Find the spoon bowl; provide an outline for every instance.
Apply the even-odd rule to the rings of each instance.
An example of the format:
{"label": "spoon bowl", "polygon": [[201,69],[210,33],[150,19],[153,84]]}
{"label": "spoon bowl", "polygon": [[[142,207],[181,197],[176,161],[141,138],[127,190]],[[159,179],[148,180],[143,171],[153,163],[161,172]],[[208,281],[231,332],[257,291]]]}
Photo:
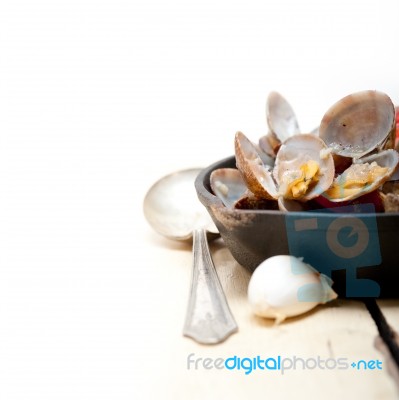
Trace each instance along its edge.
{"label": "spoon bowl", "polygon": [[219,235],[218,231],[211,218],[205,210],[204,206],[200,203],[194,189],[194,183],[196,178],[202,169],[194,168],[172,173],[162,178],[152,185],[145,197],[143,207],[144,214],[147,220],[154,230],[166,237],[173,240],[186,241],[191,241],[195,227],[204,227],[210,233],[214,235]]}

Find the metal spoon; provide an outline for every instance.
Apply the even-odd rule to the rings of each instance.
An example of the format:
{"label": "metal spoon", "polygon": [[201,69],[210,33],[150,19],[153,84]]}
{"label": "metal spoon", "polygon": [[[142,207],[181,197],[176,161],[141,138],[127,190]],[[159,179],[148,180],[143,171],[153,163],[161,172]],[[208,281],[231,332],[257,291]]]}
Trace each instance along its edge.
{"label": "metal spoon", "polygon": [[210,253],[207,240],[207,232],[216,237],[218,232],[210,217],[196,196],[194,185],[195,180],[201,169],[188,169],[168,175],[160,179],[149,189],[144,200],[144,214],[149,223],[156,231],[164,236],[174,240],[187,241],[193,240],[193,269],[190,294],[183,334],[203,344],[211,344],[218,343],[224,340],[231,334],[236,332],[238,328],[229,308],[214,266]]}

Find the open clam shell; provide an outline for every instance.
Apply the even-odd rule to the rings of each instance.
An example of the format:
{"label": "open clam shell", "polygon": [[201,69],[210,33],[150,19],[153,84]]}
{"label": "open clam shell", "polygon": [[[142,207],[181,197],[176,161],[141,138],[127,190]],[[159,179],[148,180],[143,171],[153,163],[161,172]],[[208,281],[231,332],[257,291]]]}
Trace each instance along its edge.
{"label": "open clam shell", "polygon": [[278,151],[273,171],[263,164],[254,144],[242,133],[238,132],[235,139],[236,160],[238,168],[241,172],[246,185],[255,196],[266,199],[277,199],[281,197],[294,200],[305,201],[315,198],[329,188],[334,178],[334,163],[331,153],[323,141],[319,138],[310,134],[300,134],[292,136],[283,143]]}
{"label": "open clam shell", "polygon": [[280,93],[272,91],[268,96],[266,104],[266,118],[269,131],[267,135],[265,135],[259,139],[259,146],[261,150],[270,156],[275,157],[279,149],[282,142],[283,142],[293,135],[300,133],[299,125],[293,109],[286,99],[280,94]]}
{"label": "open clam shell", "polygon": [[387,141],[391,143],[395,133],[395,109],[390,97],[381,92],[369,90],[351,94],[343,98],[336,103],[327,111],[322,119],[319,129],[319,135],[325,142],[328,146],[332,148],[334,153],[348,157],[359,158],[369,153],[377,148],[382,148]]}
{"label": "open clam shell", "polygon": [[237,169],[229,168],[216,169],[218,170],[213,171],[210,177],[210,182],[211,188],[213,192],[216,196],[220,198],[224,205],[229,208],[234,208],[235,203],[245,195],[248,191],[240,172]]}
{"label": "open clam shell", "polygon": [[235,138],[235,149],[237,168],[241,171],[244,181],[251,192],[256,196],[267,199],[277,199],[278,195],[276,184],[273,179],[270,167],[264,164],[259,154],[255,145],[241,132],[237,132]]}
{"label": "open clam shell", "polygon": [[333,202],[340,202],[355,199],[367,193],[369,193],[377,189],[392,177],[398,167],[399,161],[399,153],[392,149],[390,149],[358,159],[340,175],[335,178],[333,184],[323,195]]}
{"label": "open clam shell", "polygon": [[[285,198],[303,201],[310,200],[318,196],[330,187],[334,178],[334,164],[332,156],[324,142],[319,138],[310,134],[300,134],[293,136],[285,141],[282,145],[277,155],[276,160],[275,167],[273,171],[274,177],[279,185],[279,195]],[[298,193],[294,192],[295,187],[299,188],[301,187],[307,189]],[[315,168],[315,172],[309,176],[308,171]]]}
{"label": "open clam shell", "polygon": [[249,190],[247,188],[239,170],[232,168],[222,168],[213,171],[210,176],[210,185],[213,192],[222,202],[227,208],[234,209],[245,209],[258,210],[262,209],[273,210],[278,210],[278,206],[277,201],[257,197]]}
{"label": "open clam shell", "polygon": [[266,113],[267,123],[271,134],[274,134],[279,141],[283,142],[293,135],[300,133],[299,125],[293,109],[286,99],[279,93],[274,91],[269,94],[266,105]]}

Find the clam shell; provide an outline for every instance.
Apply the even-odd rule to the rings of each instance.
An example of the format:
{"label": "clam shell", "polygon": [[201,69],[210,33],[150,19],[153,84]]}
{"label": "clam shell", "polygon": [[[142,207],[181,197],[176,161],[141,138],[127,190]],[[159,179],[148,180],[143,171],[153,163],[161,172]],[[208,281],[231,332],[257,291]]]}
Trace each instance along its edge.
{"label": "clam shell", "polygon": [[229,208],[234,208],[235,203],[240,199],[246,194],[248,190],[242,177],[240,172],[237,169],[229,168],[216,169],[218,170],[213,171],[210,177],[210,182],[211,188],[214,194],[219,198],[220,198],[224,205]]}
{"label": "clam shell", "polygon": [[281,144],[281,143],[273,134],[269,133],[269,134],[263,136],[259,139],[258,146],[262,152],[269,156],[270,158],[274,159],[276,155]]}
{"label": "clam shell", "polygon": [[276,136],[279,141],[283,142],[290,137],[296,134],[300,133],[299,125],[293,109],[286,99],[282,95],[274,91],[269,94],[266,105],[266,113],[267,123],[271,134]]}
{"label": "clam shell", "polygon": [[[399,161],[399,153],[392,149],[382,151],[360,159],[356,159],[353,164],[334,180],[333,186],[323,194],[331,201],[338,202],[352,200],[371,192],[377,189],[392,177],[398,167]],[[386,171],[382,174],[375,177],[373,181],[362,186],[345,188],[344,185],[348,179],[361,182],[363,178],[368,176],[372,163],[376,163],[378,167],[386,168]]]}
{"label": "clam shell", "polygon": [[319,166],[319,181],[312,187],[300,198],[295,200],[306,201],[315,198],[329,188],[333,181],[334,177],[334,164],[332,156],[328,150],[326,144],[319,138],[311,134],[299,134],[291,137],[283,143],[277,155],[274,171],[273,171],[275,180],[278,182],[280,187],[284,185],[285,176],[290,173],[295,171],[299,171],[301,166],[311,160],[315,161]]}
{"label": "clam shell", "polygon": [[235,151],[237,167],[241,172],[244,180],[247,186],[254,195],[266,199],[277,199],[278,194],[275,182],[274,182],[270,168],[265,165],[258,153],[256,146],[241,132],[237,132],[235,136]]}
{"label": "clam shell", "polygon": [[258,145],[254,144],[255,147],[258,153],[258,154],[262,161],[265,165],[271,167],[269,168],[273,168],[275,160],[275,156],[274,154],[272,155],[263,149],[260,144],[262,138],[261,138]]}
{"label": "clam shell", "polygon": [[383,147],[387,141],[392,141],[392,137],[395,132],[395,111],[394,106],[391,100],[385,93],[369,90],[351,94],[343,98],[333,105],[325,114],[321,122],[319,129],[319,135],[325,142],[337,154],[348,157],[359,158],[369,153],[375,149]]}

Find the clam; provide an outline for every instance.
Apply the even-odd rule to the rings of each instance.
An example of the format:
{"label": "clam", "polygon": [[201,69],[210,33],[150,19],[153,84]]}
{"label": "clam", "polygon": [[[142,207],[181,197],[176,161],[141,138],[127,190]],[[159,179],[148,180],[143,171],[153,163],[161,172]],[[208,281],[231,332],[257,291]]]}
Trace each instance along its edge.
{"label": "clam", "polygon": [[381,92],[368,90],[351,94],[343,98],[336,103],[327,111],[322,119],[319,129],[319,135],[330,148],[331,146],[333,152],[341,156],[355,158],[359,158],[371,152],[376,149],[389,148],[393,147],[395,132],[395,108],[390,98],[385,94]]}
{"label": "clam", "polygon": [[276,199],[281,198],[305,201],[312,199],[328,189],[334,180],[334,165],[332,156],[322,140],[310,134],[301,134],[293,136],[284,141],[277,154],[273,170],[262,162],[253,143],[242,132],[237,132],[235,139],[235,146],[237,167],[241,172],[247,186],[255,196],[266,199]]}
{"label": "clam", "polygon": [[332,185],[323,195],[333,202],[338,202],[356,199],[364,194],[369,193],[377,189],[391,178],[398,166],[399,160],[399,153],[392,149],[390,149],[355,160],[354,163],[341,174],[336,177]]}
{"label": "clam", "polygon": [[244,180],[247,186],[254,195],[261,198],[270,199],[277,199],[278,195],[277,188],[272,175],[272,171],[269,166],[264,164],[259,154],[255,145],[241,132],[237,132],[235,138],[235,150],[237,167],[241,172]]}
{"label": "clam", "polygon": [[284,97],[277,92],[271,92],[268,97],[266,104],[266,117],[269,130],[268,134],[259,139],[259,147],[267,154],[272,157],[275,156],[282,142],[294,135],[300,133],[299,125],[295,114],[292,107]]}
{"label": "clam", "polygon": [[264,164],[267,165],[272,168],[274,166],[275,160],[275,156],[271,156],[261,148],[261,146],[254,144],[259,156]]}
{"label": "clam", "polygon": [[223,168],[215,170],[211,173],[210,180],[211,189],[216,196],[220,198],[222,202],[227,208],[233,209],[259,209],[278,210],[278,205],[276,201],[257,197],[251,192],[247,188],[239,170],[231,168]]}
{"label": "clam", "polygon": [[266,154],[273,159],[275,158],[277,152],[279,147],[281,144],[281,142],[275,139],[275,138],[272,134],[268,133],[268,134],[261,137],[258,142],[258,146],[261,151]]}
{"label": "clam", "polygon": [[296,134],[300,133],[299,125],[293,109],[286,99],[282,95],[277,92],[271,92],[268,97],[266,107],[266,111],[267,123],[271,134],[275,136],[280,142],[283,142],[290,137]]}
{"label": "clam", "polygon": [[235,138],[235,150],[237,170],[225,169],[215,171],[211,176],[211,185],[214,192],[220,198],[226,207],[240,209],[278,209],[285,211],[306,211],[318,206],[334,208],[336,203],[352,205],[361,204],[368,200],[377,205],[376,209],[383,211],[383,197],[386,209],[392,209],[391,202],[396,208],[399,201],[397,193],[387,193],[380,189],[386,182],[399,179],[399,154],[395,148],[395,134],[399,137],[399,113],[388,96],[382,92],[368,90],[352,94],[343,98],[333,105],[325,114],[320,125],[308,134],[300,133],[298,123],[293,109],[283,96],[273,91],[268,97],[266,111],[269,133],[261,138],[258,144],[253,143],[241,132],[237,132]]}
{"label": "clam", "polygon": [[324,142],[319,138],[310,134],[299,134],[291,137],[283,143],[277,155],[273,175],[279,186],[279,196],[289,199],[304,201],[310,200],[316,197],[329,188],[333,181],[334,177],[334,164],[333,159]]}
{"label": "clam", "polygon": [[224,205],[229,208],[234,208],[235,203],[242,197],[247,194],[248,190],[242,177],[240,172],[236,169],[230,168],[221,168],[213,171],[210,177],[210,182],[211,188],[214,194],[219,198],[220,198]]}

